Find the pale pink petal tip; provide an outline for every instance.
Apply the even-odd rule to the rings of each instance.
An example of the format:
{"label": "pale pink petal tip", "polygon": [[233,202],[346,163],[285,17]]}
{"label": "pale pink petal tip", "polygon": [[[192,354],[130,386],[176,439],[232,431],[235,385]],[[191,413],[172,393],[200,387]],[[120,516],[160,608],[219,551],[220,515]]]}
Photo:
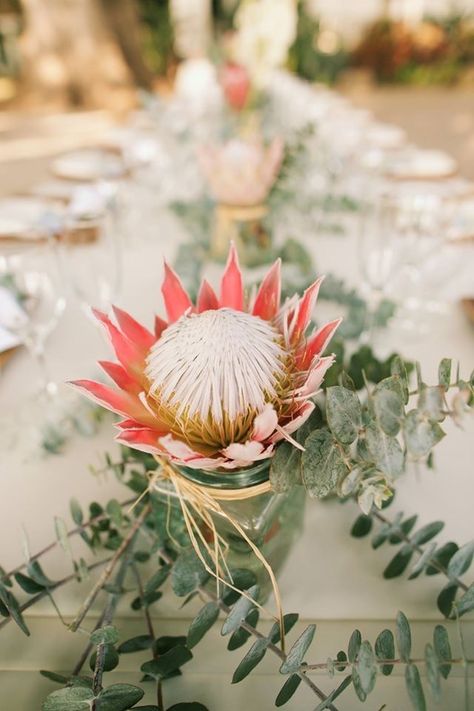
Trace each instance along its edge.
{"label": "pale pink petal tip", "polygon": [[275,430],[278,424],[278,416],[272,405],[268,403],[260,414],[256,416],[253,424],[252,439],[253,440],[260,442],[268,438]]}
{"label": "pale pink petal tip", "polygon": [[253,314],[265,320],[272,320],[276,315],[280,306],[281,282],[281,259],[278,259],[273,265],[262,282],[258,291],[253,308]]}

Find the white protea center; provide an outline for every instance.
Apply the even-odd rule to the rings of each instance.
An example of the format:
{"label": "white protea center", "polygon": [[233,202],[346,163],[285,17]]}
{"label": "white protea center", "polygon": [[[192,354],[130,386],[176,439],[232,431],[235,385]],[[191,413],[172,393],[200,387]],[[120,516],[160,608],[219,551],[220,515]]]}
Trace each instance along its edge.
{"label": "white protea center", "polygon": [[269,323],[256,316],[229,308],[222,308],[218,310],[209,310],[199,314],[187,313],[165,330],[148,355],[145,373],[150,383],[149,394],[161,409],[170,409],[178,420],[183,417],[209,423],[213,430],[216,425],[226,429],[228,424],[251,413],[260,412],[266,404],[278,398],[279,384],[284,377],[286,352],[281,345],[281,334]]}

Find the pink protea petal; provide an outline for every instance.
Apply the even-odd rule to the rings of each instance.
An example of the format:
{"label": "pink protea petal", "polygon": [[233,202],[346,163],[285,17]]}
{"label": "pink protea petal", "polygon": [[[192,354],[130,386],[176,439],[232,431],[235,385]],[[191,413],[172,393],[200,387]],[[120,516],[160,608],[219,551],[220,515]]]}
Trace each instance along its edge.
{"label": "pink protea petal", "polygon": [[254,421],[251,439],[255,441],[261,442],[269,437],[274,432],[278,422],[278,416],[272,405],[268,403],[260,414],[256,416]]}
{"label": "pink protea petal", "polygon": [[280,304],[281,282],[281,259],[278,259],[271,268],[260,285],[254,304],[252,313],[257,316],[265,320],[271,320],[277,315]]}
{"label": "pink protea petal", "polygon": [[264,450],[264,447],[262,443],[254,440],[250,440],[244,443],[232,443],[221,451],[228,458],[247,463],[250,463],[258,459]]}
{"label": "pink protea petal", "polygon": [[163,331],[168,327],[168,323],[163,319],[160,317],[156,315],[155,317],[154,328],[156,339],[160,338]]}
{"label": "pink protea petal", "polygon": [[322,383],[326,373],[333,363],[335,359],[334,355],[320,358],[310,370],[306,381],[303,387],[298,391],[298,395],[302,397],[311,397],[318,391]]}
{"label": "pink protea petal", "polygon": [[162,285],[162,292],[169,321],[172,323],[179,319],[188,309],[194,307],[179,278],[172,268],[165,261],[164,265],[165,273],[165,278]]}
{"label": "pink protea petal", "polygon": [[135,417],[137,408],[137,401],[131,396],[126,393],[116,391],[101,383],[86,379],[71,381],[70,384],[79,389],[85,391],[88,397],[107,409],[126,417]]}
{"label": "pink protea petal", "polygon": [[[289,422],[280,428],[285,434],[290,435],[303,425],[305,421],[309,418],[315,407],[315,403],[308,401],[298,410],[298,414]],[[272,436],[270,441],[274,443],[279,441],[284,438],[284,434],[281,431],[276,433]]]}
{"label": "pink protea petal", "polygon": [[304,369],[308,368],[315,356],[322,354],[342,321],[342,318],[338,318],[324,325],[319,329],[315,333],[307,342],[302,352],[298,357],[298,362],[301,366]]}
{"label": "pink protea petal", "polygon": [[181,460],[184,464],[188,460],[193,460],[199,458],[201,455],[189,447],[188,445],[181,441],[174,438],[171,434],[167,434],[159,439],[159,443],[163,450],[174,459]]}
{"label": "pink protea petal", "polygon": [[143,350],[136,347],[134,343],[117,328],[104,313],[96,309],[91,309],[94,315],[103,325],[107,331],[116,355],[118,359],[127,371],[137,372],[137,366],[141,365],[143,361]]}
{"label": "pink protea petal", "polygon": [[197,308],[198,314],[208,310],[216,310],[219,306],[217,297],[214,291],[210,285],[207,280],[204,279],[201,285],[198,296],[197,301]]}
{"label": "pink protea petal", "polygon": [[319,291],[322,282],[325,277],[320,277],[309,287],[305,291],[299,303],[297,311],[295,314],[294,321],[290,328],[290,335],[292,343],[297,343],[304,333],[309,323],[311,316]]}
{"label": "pink protea petal", "polygon": [[143,425],[134,419],[128,418],[127,419],[116,422],[114,426],[121,430],[130,429],[151,429]]}
{"label": "pink protea petal", "polygon": [[133,342],[147,351],[152,347],[156,340],[155,336],[146,328],[138,322],[129,314],[123,310],[113,305],[113,310],[121,331]]}
{"label": "pink protea petal", "polygon": [[133,393],[138,393],[141,389],[141,384],[131,376],[120,364],[109,361],[99,361],[99,364],[111,379],[123,390]]}
{"label": "pink protea petal", "polygon": [[219,307],[228,307],[237,310],[243,310],[244,292],[243,287],[242,274],[239,265],[237,252],[233,243],[231,243],[227,264],[221,282],[220,300]]}
{"label": "pink protea petal", "polygon": [[119,443],[124,444],[140,451],[152,454],[162,452],[158,444],[158,433],[151,429],[141,428],[136,430],[128,429],[122,430],[115,438]]}

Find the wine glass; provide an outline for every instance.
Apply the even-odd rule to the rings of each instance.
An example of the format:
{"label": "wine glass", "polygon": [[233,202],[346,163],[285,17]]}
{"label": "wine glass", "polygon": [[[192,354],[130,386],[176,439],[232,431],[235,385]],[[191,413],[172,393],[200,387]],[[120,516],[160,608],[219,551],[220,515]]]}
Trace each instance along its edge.
{"label": "wine glass", "polygon": [[116,192],[113,185],[104,183],[96,186],[84,186],[77,189],[64,220],[62,234],[68,283],[73,295],[88,317],[90,313],[90,307],[94,306],[108,312],[120,293],[122,281],[122,242],[120,209],[116,200]]}
{"label": "wine glass", "polygon": [[54,396],[57,391],[57,385],[49,376],[45,352],[45,343],[57,325],[66,305],[60,258],[60,247],[55,237],[50,234],[41,238],[36,243],[0,256],[0,287],[1,291],[0,310],[0,324],[19,339],[26,347],[37,363],[41,376],[39,394],[48,397]]}
{"label": "wine glass", "polygon": [[358,236],[358,250],[359,268],[364,282],[363,286],[368,296],[367,322],[362,339],[371,342],[376,324],[376,316],[378,308],[386,293],[387,285],[396,267],[396,205],[387,197],[381,194],[379,197],[362,205],[359,213]]}

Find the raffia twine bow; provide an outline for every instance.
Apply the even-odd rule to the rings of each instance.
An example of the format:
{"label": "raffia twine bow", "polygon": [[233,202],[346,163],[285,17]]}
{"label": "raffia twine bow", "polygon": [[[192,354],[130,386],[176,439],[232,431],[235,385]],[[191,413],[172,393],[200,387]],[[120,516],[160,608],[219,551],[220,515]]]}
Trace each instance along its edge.
{"label": "raffia twine bow", "polygon": [[[249,600],[262,611],[271,616],[279,624],[281,645],[284,651],[284,630],[282,601],[276,577],[270,564],[255,543],[251,540],[237,520],[222,508],[220,501],[240,501],[247,500],[272,491],[269,480],[250,487],[235,489],[216,489],[198,484],[187,479],[167,460],[155,455],[155,459],[161,468],[149,473],[149,482],[147,490],[140,496],[133,506],[149,491],[155,491],[170,497],[170,488],[164,488],[160,483],[171,483],[181,508],[186,529],[195,552],[207,572],[216,580],[218,597],[221,585],[230,588]],[[267,572],[271,582],[276,604],[277,615],[270,614],[266,608],[243,591],[233,585],[231,574],[227,565],[226,559],[229,546],[223,536],[218,532],[212,514],[217,514],[228,522],[248,545]],[[203,531],[203,524],[212,532],[212,544],[206,540]]]}

